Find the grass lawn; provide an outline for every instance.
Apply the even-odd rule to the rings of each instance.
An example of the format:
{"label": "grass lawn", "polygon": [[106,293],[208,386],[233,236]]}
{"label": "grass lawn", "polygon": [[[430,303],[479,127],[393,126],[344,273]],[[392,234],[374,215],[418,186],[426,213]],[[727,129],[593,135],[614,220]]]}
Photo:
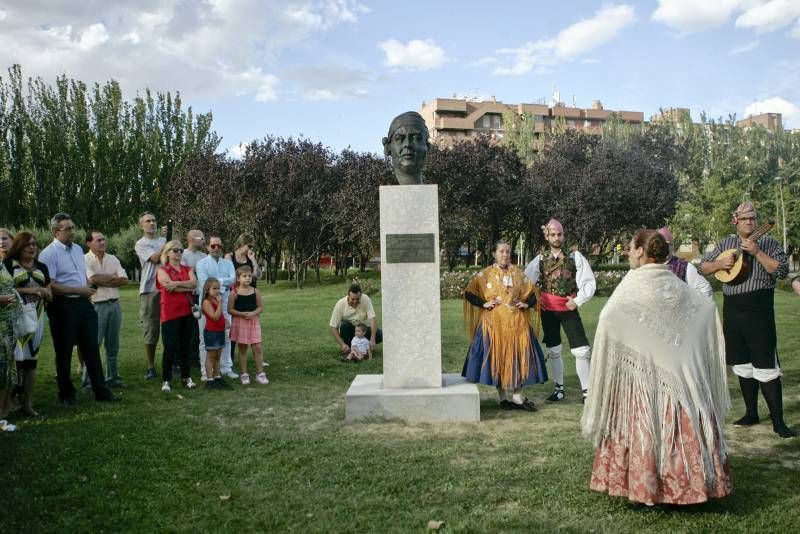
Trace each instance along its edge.
{"label": "grass lawn", "polygon": [[[443,520],[447,531],[565,531],[752,532],[791,531],[800,523],[800,439],[783,440],[774,435],[767,421],[750,430],[727,427],[735,492],[729,498],[679,510],[639,508],[587,489],[594,450],[579,434],[580,400],[573,359],[565,350],[567,401],[556,405],[543,402],[553,384],[527,388],[540,410],[534,414],[498,410],[492,389],[482,389],[481,424],[411,425],[393,422],[345,425],[343,396],[356,373],[381,373],[383,358],[358,364],[341,364],[326,326],[332,305],[345,291],[345,282],[328,280],[320,287],[313,283],[300,292],[286,282],[264,289],[265,309],[262,319],[270,385],[235,386],[231,391],[181,390],[163,395],[158,381],[144,381],[144,357],[138,324],[136,287],[124,289],[121,374],[129,387],[121,392],[124,401],[111,405],[93,402],[90,395],[79,393],[77,406],[67,410],[57,403],[52,345],[48,334],[44,341],[34,399],[45,420],[29,422],[12,413],[20,431],[0,434],[0,449],[6,465],[2,479],[2,532],[37,531],[74,532],[123,531],[424,531],[429,520]],[[779,349],[785,373],[784,399],[788,424],[800,430],[800,298],[780,291],[776,297]],[[442,301],[443,370],[459,373],[468,344],[462,330],[461,301]],[[591,340],[604,298],[595,298],[581,310]],[[734,406],[729,422],[744,412],[735,377],[728,376]],[[768,413],[760,398],[762,420]],[[380,297],[373,298],[380,317]]]}

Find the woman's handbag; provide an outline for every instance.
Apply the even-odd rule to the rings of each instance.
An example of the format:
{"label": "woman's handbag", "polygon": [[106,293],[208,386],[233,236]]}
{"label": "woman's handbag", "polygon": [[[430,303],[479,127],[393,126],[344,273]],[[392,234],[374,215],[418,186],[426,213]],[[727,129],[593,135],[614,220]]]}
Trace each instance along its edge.
{"label": "woman's handbag", "polygon": [[12,312],[12,320],[14,337],[18,339],[26,337],[35,333],[38,326],[38,320],[37,305],[34,303],[26,303],[19,293],[14,291],[17,298],[18,306]]}

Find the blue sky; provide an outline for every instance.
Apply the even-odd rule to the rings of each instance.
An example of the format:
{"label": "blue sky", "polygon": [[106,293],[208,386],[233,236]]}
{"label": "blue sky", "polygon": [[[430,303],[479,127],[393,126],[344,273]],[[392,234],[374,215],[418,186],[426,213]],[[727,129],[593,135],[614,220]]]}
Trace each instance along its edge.
{"label": "blue sky", "polygon": [[550,101],[555,83],[564,101],[588,108],[596,98],[608,109],[643,111],[648,118],[661,107],[689,107],[696,121],[704,109],[712,117],[753,112],[783,112],[786,126],[800,129],[800,0],[668,0],[605,2],[587,0],[560,2],[526,1],[493,2],[408,1],[400,3],[341,0],[280,1],[232,0],[85,0],[78,2],[46,0],[0,1],[0,66],[21,63],[27,76],[41,76],[51,82],[59,72],[89,82],[118,79],[128,99],[144,88],[177,91],[198,111],[213,111],[215,129],[223,138],[223,148],[236,153],[238,144],[266,135],[303,136],[338,149],[380,152],[380,141],[391,118],[402,111],[419,109],[421,102],[454,94],[491,96],[508,103]]}

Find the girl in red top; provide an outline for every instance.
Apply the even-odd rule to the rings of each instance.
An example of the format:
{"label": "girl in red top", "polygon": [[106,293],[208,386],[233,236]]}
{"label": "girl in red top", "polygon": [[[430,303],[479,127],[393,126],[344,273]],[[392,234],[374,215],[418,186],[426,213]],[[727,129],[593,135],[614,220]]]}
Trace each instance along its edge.
{"label": "girl in red top", "polygon": [[218,279],[211,277],[205,281],[202,297],[202,310],[206,318],[205,328],[203,334],[205,348],[207,352],[205,367],[208,379],[206,383],[206,387],[219,387],[224,385],[220,370],[220,361],[221,351],[225,344],[225,330],[227,321],[223,314],[222,300],[220,290],[220,283]]}
{"label": "girl in red top", "polygon": [[173,363],[177,356],[180,366],[183,386],[191,390],[197,386],[190,377],[189,358],[189,342],[194,338],[191,307],[191,294],[196,287],[196,277],[189,267],[180,265],[183,249],[180,241],[174,240],[166,243],[161,254],[162,266],[157,270],[156,286],[160,293],[160,318],[164,348],[162,366],[163,378],[162,391],[167,393],[171,391],[170,385]]}

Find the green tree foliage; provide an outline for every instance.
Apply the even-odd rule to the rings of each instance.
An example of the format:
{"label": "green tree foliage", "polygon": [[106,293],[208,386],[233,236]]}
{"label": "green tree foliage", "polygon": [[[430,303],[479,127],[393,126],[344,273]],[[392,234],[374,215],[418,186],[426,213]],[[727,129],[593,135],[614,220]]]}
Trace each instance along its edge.
{"label": "green tree foliage", "polygon": [[194,115],[190,107],[185,111],[179,94],[145,92],[130,102],[124,101],[118,82],[112,81],[88,87],[83,82],[59,76],[53,86],[38,78],[25,80],[18,64],[8,70],[8,79],[0,79],[0,223],[16,226],[46,226],[50,216],[59,211],[67,211],[80,226],[100,228],[109,234],[128,226],[143,209],[162,214],[170,181],[191,154],[214,152],[220,140],[211,129],[211,113]]}

